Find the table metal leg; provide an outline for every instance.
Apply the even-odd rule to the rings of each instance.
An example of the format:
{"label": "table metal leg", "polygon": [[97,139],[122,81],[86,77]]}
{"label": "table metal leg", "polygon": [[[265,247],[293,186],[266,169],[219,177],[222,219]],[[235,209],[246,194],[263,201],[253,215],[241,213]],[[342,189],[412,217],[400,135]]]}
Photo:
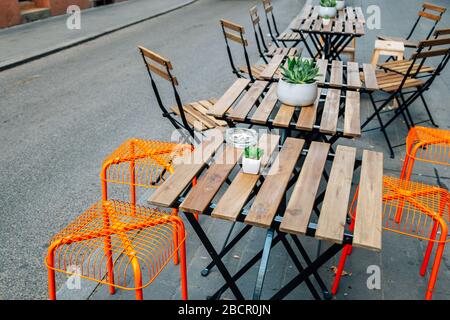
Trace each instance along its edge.
{"label": "table metal leg", "polygon": [[274,230],[270,228],[267,232],[263,251],[260,265],[257,278],[253,295],[253,300],[260,300],[263,285],[266,272],[271,249],[272,247],[272,243],[274,235]]}

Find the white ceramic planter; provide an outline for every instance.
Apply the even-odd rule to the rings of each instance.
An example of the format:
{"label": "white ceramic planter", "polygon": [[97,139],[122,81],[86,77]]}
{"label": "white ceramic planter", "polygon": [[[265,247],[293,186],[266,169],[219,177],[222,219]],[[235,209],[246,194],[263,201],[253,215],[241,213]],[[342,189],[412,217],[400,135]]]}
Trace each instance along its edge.
{"label": "white ceramic planter", "polygon": [[322,20],[323,22],[324,27],[325,26],[329,25],[329,24],[331,21],[331,19],[324,19]]}
{"label": "white ceramic planter", "polygon": [[284,104],[294,106],[308,106],[313,104],[317,97],[317,82],[310,84],[292,84],[280,79],[278,83],[277,91],[278,99]]}
{"label": "white ceramic planter", "polygon": [[345,6],[345,0],[339,0],[337,1],[336,2],[336,9],[339,10],[343,10]]}
{"label": "white ceramic planter", "polygon": [[336,7],[324,7],[320,6],[319,11],[319,16],[322,17],[327,16],[331,17],[331,18],[336,16],[337,12],[337,11]]}
{"label": "white ceramic planter", "polygon": [[253,174],[258,174],[260,170],[261,163],[261,159],[257,160],[243,157],[242,164],[242,169],[244,173]]}

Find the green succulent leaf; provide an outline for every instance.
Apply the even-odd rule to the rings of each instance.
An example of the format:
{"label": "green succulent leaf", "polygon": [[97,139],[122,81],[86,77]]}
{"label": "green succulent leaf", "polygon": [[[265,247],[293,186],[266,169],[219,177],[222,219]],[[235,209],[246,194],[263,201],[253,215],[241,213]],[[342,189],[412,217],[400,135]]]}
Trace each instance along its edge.
{"label": "green succulent leaf", "polygon": [[283,81],[293,84],[310,84],[315,82],[317,77],[320,76],[318,68],[315,61],[311,59],[303,59],[299,57],[289,57],[286,65],[280,67]]}
{"label": "green succulent leaf", "polygon": [[320,0],[320,5],[323,7],[336,7],[336,0]]}
{"label": "green succulent leaf", "polygon": [[262,156],[264,152],[264,150],[258,147],[252,146],[246,146],[244,150],[244,157],[247,158],[257,160],[259,160]]}

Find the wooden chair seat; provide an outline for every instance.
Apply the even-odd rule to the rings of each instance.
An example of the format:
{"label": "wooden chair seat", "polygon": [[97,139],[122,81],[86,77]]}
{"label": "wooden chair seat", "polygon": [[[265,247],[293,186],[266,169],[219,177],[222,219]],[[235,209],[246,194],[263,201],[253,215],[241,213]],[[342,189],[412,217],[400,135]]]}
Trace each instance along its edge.
{"label": "wooden chair seat", "polygon": [[[408,70],[413,62],[412,60],[404,60],[400,61],[393,61],[377,65],[383,69],[399,73],[405,75]],[[434,68],[429,66],[421,66],[421,64],[420,64],[415,63],[411,71],[413,74],[420,70],[420,73],[432,73],[434,70]]]}
{"label": "wooden chair seat", "polygon": [[295,56],[300,54],[301,52],[302,51],[296,48],[290,48],[278,47],[274,45],[270,45],[272,46],[269,46],[268,51],[266,54],[267,57],[272,57],[275,55],[279,54],[291,56]]}
{"label": "wooden chair seat", "polygon": [[[403,80],[404,76],[398,73],[392,72],[377,72],[376,75],[377,80],[380,90],[387,92],[392,92],[398,89],[401,84]],[[406,88],[419,87],[425,83],[418,79],[412,78],[408,78],[403,86],[404,90]]]}
{"label": "wooden chair seat", "polygon": [[419,44],[419,41],[407,40],[400,37],[396,37],[379,35],[377,38],[381,40],[394,41],[402,42],[403,43],[405,47],[412,48],[417,48]]}
{"label": "wooden chair seat", "polygon": [[[222,127],[227,126],[227,122],[217,119],[212,116],[206,114],[216,101],[216,99],[211,99],[209,100],[203,100],[196,102],[194,102],[183,105],[183,110],[184,110],[187,122],[194,127],[195,130],[200,131],[211,129],[218,127]],[[171,109],[176,115],[181,116],[177,106],[173,106]]]}
{"label": "wooden chair seat", "polygon": [[[257,80],[265,80],[265,78],[261,76],[261,74],[265,69],[267,66],[267,64],[256,64],[252,66],[251,65],[251,70],[253,77]],[[244,66],[239,69],[239,70],[244,73],[249,74],[247,66]],[[276,77],[280,75],[280,73],[281,72],[277,71],[274,77]]]}
{"label": "wooden chair seat", "polygon": [[295,32],[282,32],[277,38],[278,41],[286,42],[293,41],[300,41],[301,39],[301,37],[299,33]]}

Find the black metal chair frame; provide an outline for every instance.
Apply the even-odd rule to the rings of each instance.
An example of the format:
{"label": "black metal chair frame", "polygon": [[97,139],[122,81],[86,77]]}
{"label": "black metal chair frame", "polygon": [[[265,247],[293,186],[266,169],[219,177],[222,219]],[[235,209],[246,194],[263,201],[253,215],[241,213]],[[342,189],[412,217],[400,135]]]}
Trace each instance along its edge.
{"label": "black metal chair frame", "polygon": [[[261,28],[259,15],[258,15],[256,6],[255,6],[250,9],[250,16],[252,23],[252,25],[257,46],[260,57],[265,61],[263,62],[268,63],[266,56],[269,50],[264,39],[264,35]],[[278,47],[277,43],[276,46]]]}
{"label": "black metal chair frame", "polygon": [[[391,92],[387,98],[375,101],[373,93],[369,93],[370,100],[375,112],[362,124],[362,128],[366,127],[372,119],[376,117],[381,127],[378,127],[364,130],[369,131],[379,129],[381,130],[389,147],[391,158],[394,158],[394,152],[393,148],[404,144],[393,146],[385,129],[400,115],[402,115],[408,130],[413,126],[420,123],[430,121],[434,126],[438,127],[432,116],[423,93],[429,89],[434,81],[440,74],[447,64],[450,57],[450,48],[433,50],[432,48],[436,46],[450,44],[450,38],[426,40],[420,42],[419,46],[415,54],[413,54],[412,61],[399,86],[394,92]],[[429,118],[428,120],[418,122],[414,122],[408,107],[420,97]],[[424,76],[419,76],[427,58],[442,56],[442,59],[432,73]],[[424,84],[405,92],[403,88],[407,80],[412,78],[419,79],[425,79]],[[390,102],[395,99],[400,107],[392,110],[383,110]],[[394,115],[384,124],[381,118],[381,113],[394,112]],[[417,70],[413,72],[413,67],[418,65]],[[383,102],[378,107],[376,102]]]}
{"label": "black metal chair frame", "polygon": [[273,7],[271,3],[271,0],[262,0],[263,5],[268,29],[270,35],[272,40],[277,47],[280,47],[278,43],[279,42],[281,42],[284,47],[288,47],[286,43],[288,42],[292,42],[291,48],[296,47],[302,40],[303,39],[293,40],[279,40],[277,39],[280,35],[275,17],[273,11]]}

